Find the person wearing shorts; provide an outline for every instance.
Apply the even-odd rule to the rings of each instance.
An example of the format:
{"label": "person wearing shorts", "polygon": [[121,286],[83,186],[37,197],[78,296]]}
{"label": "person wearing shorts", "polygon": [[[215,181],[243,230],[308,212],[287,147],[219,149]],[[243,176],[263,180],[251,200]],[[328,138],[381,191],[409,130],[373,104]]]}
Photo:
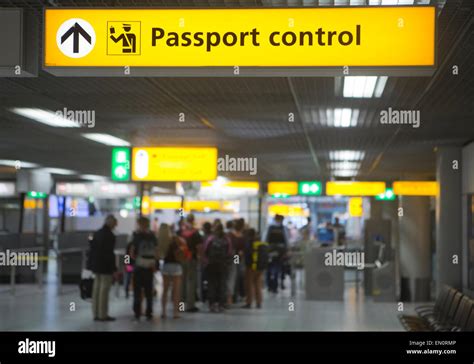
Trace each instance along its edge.
{"label": "person wearing shorts", "polygon": [[168,226],[168,237],[164,237],[164,239],[168,238],[172,241],[169,242],[167,251],[164,258],[164,264],[162,269],[163,281],[164,283],[162,299],[162,318],[166,318],[166,307],[168,299],[168,292],[171,286],[172,291],[173,309],[173,318],[179,318],[179,303],[181,296],[181,285],[183,270],[182,265],[178,259],[179,254],[176,254],[187,244],[184,240],[177,236],[173,236]]}

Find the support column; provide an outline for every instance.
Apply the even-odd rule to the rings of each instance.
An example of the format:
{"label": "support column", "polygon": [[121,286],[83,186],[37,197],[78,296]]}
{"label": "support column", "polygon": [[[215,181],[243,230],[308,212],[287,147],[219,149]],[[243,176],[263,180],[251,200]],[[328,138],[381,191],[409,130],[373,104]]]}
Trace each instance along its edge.
{"label": "support column", "polygon": [[437,287],[437,293],[444,283],[458,289],[462,289],[462,207],[461,203],[462,199],[461,186],[461,148],[455,147],[443,147],[438,149],[437,154],[437,180],[439,187],[439,192],[436,202],[436,229],[437,275],[436,279]]}
{"label": "support column", "polygon": [[399,200],[399,207],[403,209],[403,216],[399,217],[400,268],[402,280],[402,292],[401,296],[402,300],[413,301],[430,301],[430,295],[431,269],[430,228],[430,198],[422,196],[401,196]]}
{"label": "support column", "polygon": [[378,200],[377,200],[373,197],[371,197],[370,200],[370,219],[376,220],[377,219],[382,219],[382,214],[384,201]]}

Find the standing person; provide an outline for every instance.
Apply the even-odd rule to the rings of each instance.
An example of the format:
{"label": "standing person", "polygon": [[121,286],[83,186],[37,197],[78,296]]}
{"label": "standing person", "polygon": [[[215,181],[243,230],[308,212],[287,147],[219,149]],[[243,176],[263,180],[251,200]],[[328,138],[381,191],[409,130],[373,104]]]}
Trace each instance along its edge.
{"label": "standing person", "polygon": [[278,283],[281,275],[283,262],[286,254],[288,243],[288,236],[285,228],[283,224],[284,216],[277,214],[274,219],[274,223],[270,225],[267,231],[266,238],[262,239],[269,244],[269,250],[270,260],[267,272],[267,285],[270,292],[277,293],[278,291]]}
{"label": "standing person", "polygon": [[230,233],[233,229],[234,225],[234,221],[232,220],[228,220],[226,223],[225,231],[226,233]]}
{"label": "standing person", "polygon": [[195,219],[193,214],[189,214],[186,219],[186,223],[183,226],[183,231],[181,231],[181,237],[185,239],[188,249],[191,254],[190,258],[183,264],[183,294],[186,304],[186,312],[194,313],[199,311],[196,305],[198,265],[202,254],[202,245],[203,241],[198,229],[197,230],[194,226]]}
{"label": "standing person", "polygon": [[215,313],[224,311],[226,300],[226,278],[227,262],[232,253],[231,243],[226,235],[222,223],[215,226],[213,235],[209,240],[204,253],[208,261],[207,270],[209,285],[209,303],[211,312]]}
{"label": "standing person", "polygon": [[212,224],[212,229],[215,229],[216,226],[220,224],[222,224],[222,222],[220,218],[215,218]]}
{"label": "standing person", "polygon": [[263,274],[268,265],[268,244],[259,240],[259,236],[254,229],[249,229],[247,233],[247,240],[245,250],[246,280],[246,304],[242,307],[247,309],[251,308],[255,296],[257,307],[259,310],[262,306],[262,296]]}
{"label": "standing person", "polygon": [[345,239],[345,230],[344,226],[340,223],[340,221],[338,217],[336,217],[335,220],[334,224],[331,226],[333,230],[334,234],[335,243],[339,246],[344,245]]}
{"label": "standing person", "polygon": [[172,290],[173,310],[173,318],[179,318],[179,303],[181,296],[181,283],[183,270],[182,268],[182,264],[185,260],[186,250],[187,249],[186,242],[181,238],[175,235],[173,235],[168,225],[163,223],[160,227],[159,234],[160,257],[164,258],[164,263],[162,271],[164,284],[163,288],[162,303],[162,318],[166,318],[166,309],[168,298],[168,293],[170,286]]}
{"label": "standing person", "polygon": [[159,221],[158,217],[154,217],[152,227],[152,231],[156,234],[154,235],[158,235],[159,231],[160,224],[159,226]]}
{"label": "standing person", "polygon": [[92,301],[93,316],[95,321],[114,321],[115,318],[108,316],[109,291],[113,280],[113,275],[116,271],[115,256],[114,251],[116,239],[115,234],[112,232],[117,225],[117,219],[112,215],[108,215],[102,228],[94,233],[91,244],[90,257],[90,267],[95,276],[92,295]]}
{"label": "standing person", "polygon": [[[200,279],[197,281],[200,286],[199,293],[200,291],[200,299],[203,303],[207,301],[208,293],[208,282],[206,269],[207,263],[204,256],[202,256],[200,262],[199,266],[200,270]],[[203,250],[205,249],[207,241],[211,237],[212,233],[212,224],[209,222],[204,222],[201,229],[201,233],[203,242]]]}
{"label": "standing person", "polygon": [[[129,293],[130,283],[132,282],[133,272],[134,260],[130,258],[129,257],[130,260],[126,263],[124,265],[124,271],[125,269],[124,278],[124,286],[126,299],[130,298],[129,297]],[[132,244],[131,242],[127,244],[126,251],[126,255],[131,258],[131,254]]]}
{"label": "standing person", "polygon": [[142,289],[146,299],[146,310],[145,314],[148,320],[153,319],[153,281],[156,264],[159,256],[158,249],[158,243],[155,235],[150,229],[150,220],[145,217],[140,217],[137,221],[137,230],[133,233],[131,252],[131,257],[135,260],[134,273],[134,300],[133,309],[136,321],[138,321],[142,313]]}
{"label": "standing person", "polygon": [[300,230],[300,237],[302,241],[306,241],[313,240],[314,237],[312,224],[311,221],[311,217],[307,217],[307,222]]}
{"label": "standing person", "polygon": [[245,240],[243,232],[245,225],[244,219],[238,219],[230,226],[232,226],[231,230],[228,234],[232,247],[232,255],[228,261],[227,276],[227,281],[226,285],[227,291],[227,308],[234,302],[234,298],[238,297],[236,290],[236,284],[238,288],[238,284],[242,278],[241,267],[244,265],[238,265],[234,263],[234,256],[238,255],[240,260],[243,260],[243,253],[245,245]]}

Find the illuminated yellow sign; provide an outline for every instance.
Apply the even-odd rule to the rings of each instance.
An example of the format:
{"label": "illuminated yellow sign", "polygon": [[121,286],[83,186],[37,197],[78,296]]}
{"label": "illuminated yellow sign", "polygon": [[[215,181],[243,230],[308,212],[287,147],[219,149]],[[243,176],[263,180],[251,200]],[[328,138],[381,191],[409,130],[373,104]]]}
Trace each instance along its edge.
{"label": "illuminated yellow sign", "polygon": [[137,181],[205,181],[217,179],[217,149],[212,147],[157,147],[155,148],[133,148],[132,155],[132,180]]}
{"label": "illuminated yellow sign", "polygon": [[277,214],[284,216],[301,217],[305,217],[309,216],[309,211],[301,206],[299,205],[275,204],[277,205],[272,205],[268,206],[268,212],[270,216],[274,216]]}
{"label": "illuminated yellow sign", "polygon": [[352,217],[359,217],[363,216],[363,201],[361,197],[353,197],[349,199],[349,215]]}
{"label": "illuminated yellow sign", "polygon": [[273,196],[276,197],[283,197],[287,196],[296,195],[298,194],[298,184],[297,182],[289,181],[291,182],[286,181],[284,182],[269,182],[267,186],[267,190],[268,194]]}
{"label": "illuminated yellow sign", "polygon": [[45,9],[45,43],[44,66],[49,67],[145,67],[264,66],[268,67],[289,66],[329,67],[338,66],[435,66],[435,26],[436,14],[434,6],[401,7],[384,7],[225,9]]}
{"label": "illuminated yellow sign", "polygon": [[385,182],[361,182],[339,181],[334,182],[326,182],[326,194],[329,195],[354,196],[375,196],[385,192],[386,188]]}
{"label": "illuminated yellow sign", "polygon": [[398,181],[393,183],[393,190],[396,195],[400,195],[427,196],[436,196],[438,193],[438,183],[435,181]]}

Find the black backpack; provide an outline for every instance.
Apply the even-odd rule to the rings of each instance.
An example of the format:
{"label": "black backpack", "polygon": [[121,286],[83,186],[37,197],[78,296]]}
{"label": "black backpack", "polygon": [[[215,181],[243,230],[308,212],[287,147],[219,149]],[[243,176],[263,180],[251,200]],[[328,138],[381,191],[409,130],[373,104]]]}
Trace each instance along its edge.
{"label": "black backpack", "polygon": [[155,268],[156,259],[155,254],[156,256],[156,247],[157,245],[155,241],[147,238],[143,240],[138,244],[138,251],[136,255],[135,264],[137,267],[144,268]]}
{"label": "black backpack", "polygon": [[270,244],[285,244],[286,239],[285,238],[284,228],[283,226],[271,225],[268,232],[267,241]]}
{"label": "black backpack", "polygon": [[263,271],[267,269],[269,261],[269,248],[268,244],[264,243],[260,243],[257,249],[257,270],[259,271]]}
{"label": "black backpack", "polygon": [[207,255],[209,264],[222,264],[226,263],[228,255],[229,243],[225,237],[219,238],[216,237],[211,241],[207,251]]}

